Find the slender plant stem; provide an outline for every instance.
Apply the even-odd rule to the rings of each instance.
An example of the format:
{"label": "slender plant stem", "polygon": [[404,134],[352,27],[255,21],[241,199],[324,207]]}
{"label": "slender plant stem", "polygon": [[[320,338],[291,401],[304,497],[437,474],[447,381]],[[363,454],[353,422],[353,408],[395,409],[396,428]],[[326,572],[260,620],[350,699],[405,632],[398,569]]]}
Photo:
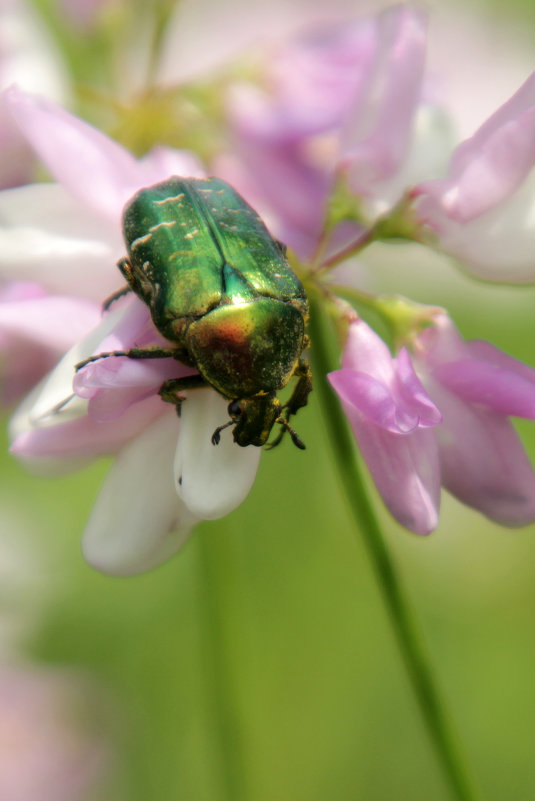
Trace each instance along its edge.
{"label": "slender plant stem", "polygon": [[201,634],[201,668],[206,688],[206,696],[211,725],[210,730],[214,736],[215,772],[219,785],[218,789],[220,801],[248,801],[245,785],[245,765],[243,755],[243,736],[234,676],[232,668],[231,637],[228,628],[228,612],[225,602],[225,586],[233,585],[228,572],[232,570],[231,559],[226,549],[225,538],[213,536],[204,533],[196,538],[198,562],[199,614]]}
{"label": "slender plant stem", "polygon": [[457,739],[453,732],[426,652],[424,648],[396,569],[387,549],[363,479],[352,436],[340,406],[325,377],[330,370],[337,368],[330,363],[325,316],[318,304],[312,303],[310,327],[315,382],[334,454],[334,458],[354,520],[363,538],[377,575],[379,584],[409,676],[431,739],[444,772],[457,801],[476,801],[479,797],[473,786],[461,755]]}

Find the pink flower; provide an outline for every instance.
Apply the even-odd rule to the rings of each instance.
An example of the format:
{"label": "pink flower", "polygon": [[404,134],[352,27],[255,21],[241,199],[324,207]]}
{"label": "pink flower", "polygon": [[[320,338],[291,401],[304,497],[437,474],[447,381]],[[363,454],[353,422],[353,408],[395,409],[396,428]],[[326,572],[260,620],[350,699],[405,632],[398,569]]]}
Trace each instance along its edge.
{"label": "pink flower", "polygon": [[387,507],[399,522],[416,533],[428,533],[437,525],[441,485],[463,502],[503,525],[522,526],[535,521],[535,474],[509,416],[535,419],[535,371],[484,341],[464,342],[445,313],[435,315],[434,323],[419,336],[412,363],[405,348],[393,359],[383,341],[361,320],[351,323],[341,369],[329,374],[329,380],[339,396],[370,472]]}
{"label": "pink flower", "polygon": [[120,230],[121,209],[126,200],[141,186],[167,177],[174,172],[200,174],[200,165],[192,155],[160,148],[138,162],[130,153],[103,134],[49,101],[26,94],[14,87],[3,94],[3,102],[24,135],[59,183],[32,185],[0,193],[0,249],[0,277],[6,283],[0,294],[0,350],[5,354],[2,379],[4,400],[11,402],[42,377],[65,351],[97,324],[100,316],[97,311],[105,298],[120,285],[120,275],[113,266],[123,252]]}
{"label": "pink flower", "polygon": [[361,319],[351,324],[340,370],[330,373],[329,380],[339,396],[360,448],[379,491],[386,505],[395,518],[412,531],[422,534],[428,533],[437,526],[440,495],[440,474],[438,448],[434,430],[441,420],[440,413],[425,391],[414,371],[408,352],[404,348],[394,360],[386,345]]}
{"label": "pink flower", "polygon": [[[3,0],[0,6],[0,91],[16,81],[27,90],[37,92],[58,101],[64,100],[66,93],[66,77],[55,46],[41,22],[33,13],[30,5],[23,0]],[[35,167],[35,159],[28,144],[14,123],[4,102],[0,99],[0,181],[0,188],[20,185],[31,180]]]}
{"label": "pink flower", "polygon": [[94,696],[94,689],[67,672],[1,665],[0,670],[0,705],[2,712],[0,719],[0,798],[12,801],[70,801],[94,798],[94,793],[104,776],[109,758],[106,746],[76,722],[73,712],[83,710],[88,711],[88,689]]}
{"label": "pink flower", "polygon": [[491,519],[508,526],[523,526],[535,520],[535,474],[509,416],[535,420],[535,371],[487,342],[477,341],[464,342],[448,317],[444,314],[436,317],[435,323],[420,335],[420,347],[415,354],[415,365],[430,396],[440,409],[443,418],[435,433],[439,445],[442,485],[464,503],[477,509]]}
{"label": "pink flower", "polygon": [[77,340],[98,324],[101,315],[99,305],[88,299],[47,294],[40,285],[30,282],[10,282],[0,289],[0,351],[3,355],[2,382],[0,400],[7,405],[19,398],[53,367],[60,357]]}
{"label": "pink flower", "polygon": [[[82,539],[85,557],[99,569],[120,574],[144,571],[171,555],[187,537],[195,521],[223,516],[242,501],[253,483],[261,449],[235,446],[230,430],[224,431],[218,448],[212,445],[211,436],[216,427],[228,419],[227,402],[210,388],[194,391],[184,404],[180,421],[171,405],[163,403],[156,393],[164,380],[192,372],[171,358],[146,362],[117,357],[90,364],[75,376],[75,364],[95,353],[162,342],[142,301],[131,295],[113,305],[96,327],[81,337],[21,405],[11,421],[12,452],[41,472],[71,469],[101,454],[117,454]],[[0,259],[0,271],[7,277],[34,278],[44,275],[51,290],[65,285],[68,291],[103,299],[124,283],[114,263],[125,252],[120,237],[120,220],[123,203],[140,187],[167,178],[170,174],[199,175],[201,167],[190,153],[160,149],[140,161],[103,134],[50,103],[11,89],[6,97],[15,118],[59,184],[30,186],[1,193]],[[39,314],[28,320],[25,331],[36,340]],[[70,312],[75,313],[79,300],[70,299]]]}
{"label": "pink flower", "polygon": [[253,200],[279,237],[306,259],[312,254],[322,230],[327,200],[337,171],[345,173],[352,188],[367,205],[366,212],[372,219],[398,201],[407,187],[437,170],[434,162],[443,160],[443,137],[433,138],[433,156],[427,141],[429,124],[424,134],[418,127],[425,55],[426,23],[423,14],[406,6],[397,6],[357,22],[337,23],[292,39],[269,56],[263,88],[246,84],[235,85],[228,97],[228,113],[236,137],[235,154],[217,162],[218,170]]}
{"label": "pink flower", "polygon": [[473,273],[486,279],[516,283],[535,280],[535,225],[534,221],[535,157],[535,73],[533,73],[513,96],[490,117],[471,138],[461,143],[454,152],[446,177],[421,183],[414,190],[417,216],[436,234],[441,249],[457,258]]}

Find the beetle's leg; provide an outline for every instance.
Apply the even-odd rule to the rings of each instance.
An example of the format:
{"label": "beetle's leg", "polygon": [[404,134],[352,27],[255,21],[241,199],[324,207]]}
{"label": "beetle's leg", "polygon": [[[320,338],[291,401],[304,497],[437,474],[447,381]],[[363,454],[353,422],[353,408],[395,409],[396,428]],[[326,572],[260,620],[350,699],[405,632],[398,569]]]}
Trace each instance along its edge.
{"label": "beetle's leg", "polygon": [[174,404],[176,408],[178,416],[180,416],[181,406],[185,398],[180,393],[186,390],[200,388],[206,386],[206,380],[199,374],[166,380],[161,386],[158,393],[164,401]]}
{"label": "beetle's leg", "polygon": [[142,269],[130,263],[127,258],[122,258],[116,263],[131,290],[149,306],[153,295],[154,287],[153,282],[148,280]]}
{"label": "beetle's leg", "polygon": [[271,449],[277,446],[281,441],[287,430],[290,433],[292,440],[296,446],[301,449],[305,449],[305,445],[289,424],[289,420],[291,416],[296,414],[298,410],[306,405],[308,400],[308,396],[312,390],[312,374],[310,366],[306,359],[300,359],[297,367],[295,373],[298,377],[298,381],[288,401],[283,407],[283,414],[274,421],[281,425],[280,431],[274,440],[266,448]]}
{"label": "beetle's leg", "polygon": [[306,359],[300,359],[295,374],[299,379],[288,401],[284,406],[286,421],[292,416],[296,414],[298,410],[306,405],[308,400],[308,396],[312,390],[312,372],[309,364]]}
{"label": "beetle's leg", "polygon": [[290,426],[287,420],[283,416],[276,418],[275,422],[281,424],[281,429],[278,435],[273,442],[268,445],[266,449],[270,450],[278,445],[287,431],[290,435],[293,443],[301,450],[305,450],[306,446],[295,430]]}
{"label": "beetle's leg", "polygon": [[132,291],[133,291],[131,286],[127,285],[121,289],[116,291],[105,300],[102,306],[102,311],[106,312],[115,301]]}
{"label": "beetle's leg", "polygon": [[103,352],[90,357],[76,364],[75,369],[76,372],[88,364],[101,359],[112,357],[126,357],[132,359],[142,359],[173,358],[175,353],[175,348],[166,348],[158,346],[143,348],[133,348],[123,351]]}
{"label": "beetle's leg", "polygon": [[117,266],[126,280],[130,288],[134,291],[136,291],[137,283],[138,283],[132,266],[127,258],[122,258],[117,262]]}

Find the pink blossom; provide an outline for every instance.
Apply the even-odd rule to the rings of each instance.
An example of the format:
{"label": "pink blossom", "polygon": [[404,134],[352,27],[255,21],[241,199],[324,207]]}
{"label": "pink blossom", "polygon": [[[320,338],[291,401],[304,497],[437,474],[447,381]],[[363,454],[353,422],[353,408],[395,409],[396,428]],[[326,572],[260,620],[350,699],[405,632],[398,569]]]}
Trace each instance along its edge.
{"label": "pink blossom", "polygon": [[535,73],[533,73],[513,96],[490,117],[471,138],[461,143],[453,154],[446,177],[421,183],[414,190],[417,216],[436,234],[440,248],[459,259],[471,272],[486,279],[516,283],[535,280],[535,234],[533,196],[535,178]]}
{"label": "pink blossom", "polygon": [[41,286],[32,282],[10,282],[0,289],[0,350],[3,354],[1,397],[2,403],[9,404],[19,398],[49,371],[75,340],[81,338],[100,321],[100,306],[89,299],[47,294]]}
{"label": "pink blossom", "polygon": [[351,324],[341,369],[329,375],[329,380],[338,394],[372,476],[386,505],[398,521],[416,533],[427,533],[437,526],[440,484],[463,502],[503,525],[520,526],[535,521],[535,474],[509,416],[535,419],[535,371],[484,341],[464,342],[445,313],[435,315],[434,323],[420,335],[413,357],[417,378],[408,355],[403,348],[394,360],[384,343],[361,320]]}
{"label": "pink blossom", "polygon": [[[0,250],[0,278],[20,289],[5,287],[0,294],[0,349],[4,354],[2,394],[5,400],[11,402],[43,376],[65,351],[99,321],[98,311],[103,300],[120,285],[120,276],[114,265],[123,252],[120,230],[120,214],[125,201],[141,186],[167,177],[174,172],[201,174],[200,164],[191,154],[159,147],[139,161],[123,148],[95,129],[47,100],[30,95],[12,86],[3,96],[4,105],[59,184],[38,184],[2,192],[0,196]],[[30,295],[22,298],[22,285]]]}
{"label": "pink blossom", "polygon": [[336,173],[345,173],[352,188],[367,205],[366,212],[371,218],[395,204],[409,185],[436,171],[436,162],[442,162],[444,138],[433,129],[432,147],[428,144],[430,124],[426,118],[423,132],[419,127],[427,23],[421,13],[406,6],[396,6],[372,17],[316,28],[279,46],[268,56],[263,88],[246,84],[234,85],[228,97],[228,113],[236,140],[235,155],[227,154],[217,162],[217,170],[252,199],[279,237],[306,259],[313,253],[322,229],[327,201]]}
{"label": "pink blossom", "polygon": [[2,712],[0,719],[0,798],[12,801],[69,801],[93,798],[97,785],[103,779],[109,760],[106,746],[76,722],[72,712],[87,708],[88,688],[94,695],[94,688],[90,688],[75,675],[60,671],[2,665],[0,669],[0,705]]}
{"label": "pink blossom", "polygon": [[[230,429],[223,432],[219,446],[211,445],[212,431],[228,419],[227,402],[210,388],[192,392],[183,405],[180,421],[171,405],[163,403],[156,393],[164,380],[193,372],[171,358],[134,362],[121,356],[90,363],[75,376],[75,364],[96,353],[164,342],[152,324],[146,305],[132,295],[116,302],[95,327],[80,338],[18,408],[11,422],[12,451],[30,466],[43,472],[69,470],[101,454],[116,454],[116,459],[103,487],[83,537],[83,551],[90,563],[105,571],[124,574],[146,570],[171,555],[187,537],[195,521],[215,518],[227,513],[242,501],[253,483],[261,449],[235,446]],[[140,187],[167,178],[169,174],[198,175],[202,168],[191,154],[161,148],[140,161],[103,134],[54,105],[11,88],[6,97],[18,124],[60,184],[25,187],[0,194],[0,208],[6,208],[0,229],[0,269],[8,278],[16,274],[29,280],[44,275],[54,288],[65,283],[69,290],[95,295],[101,300],[124,283],[114,263],[125,251],[119,235],[121,210],[126,199]],[[35,339],[39,314],[28,320],[25,331]],[[79,297],[69,308],[74,313]]]}
{"label": "pink blossom", "polygon": [[416,533],[425,534],[434,529],[438,521],[440,493],[440,475],[438,449],[434,430],[441,420],[440,413],[425,391],[414,371],[407,350],[402,350],[397,358],[393,359],[386,345],[361,319],[351,324],[340,370],[330,373],[329,380],[339,396],[360,448],[383,500],[395,518],[405,526]]}
{"label": "pink blossom", "polygon": [[[32,12],[31,5],[22,0],[4,0],[0,5],[0,91],[15,81],[29,91],[34,91],[59,101],[64,99],[66,94],[66,79],[63,66],[57,54],[57,49],[37,16]],[[0,96],[0,150],[2,157],[0,164],[0,188],[16,186],[30,181],[35,169],[35,159],[28,144],[14,123],[4,102]]]}
{"label": "pink blossom", "polygon": [[435,324],[420,334],[420,347],[415,354],[415,365],[430,396],[440,409],[443,418],[435,433],[439,446],[442,485],[463,502],[503,525],[522,526],[535,520],[535,473],[509,417],[513,416],[535,420],[535,371],[487,342],[481,341],[464,342],[446,314],[435,317]]}

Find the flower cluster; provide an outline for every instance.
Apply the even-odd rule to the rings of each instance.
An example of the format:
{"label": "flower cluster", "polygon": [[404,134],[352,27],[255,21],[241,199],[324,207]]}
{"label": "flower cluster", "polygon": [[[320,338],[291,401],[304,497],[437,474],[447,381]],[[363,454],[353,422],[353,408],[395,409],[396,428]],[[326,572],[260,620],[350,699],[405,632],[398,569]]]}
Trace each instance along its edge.
{"label": "flower cluster", "polygon": [[[393,516],[414,533],[427,533],[437,526],[441,486],[492,519],[514,527],[535,520],[535,474],[508,417],[535,418],[535,371],[482,341],[464,342],[443,309],[422,309],[406,304],[401,318],[392,317],[391,299],[375,297],[375,311],[393,324],[395,355],[366,323],[337,299],[328,279],[331,268],[378,239],[404,238],[450,254],[480,278],[518,283],[535,278],[532,214],[535,110],[535,75],[472,136],[454,148],[450,143],[446,111],[431,96],[425,81],[426,17],[403,4],[369,18],[310,30],[268,47],[254,81],[233,77],[217,85],[218,107],[226,133],[205,164],[189,149],[156,147],[139,160],[106,135],[47,100],[10,88],[3,101],[17,127],[56,182],[21,187],[0,193],[0,268],[5,283],[0,293],[0,344],[5,352],[6,385],[12,396],[40,381],[15,412],[11,423],[12,451],[30,465],[42,470],[69,469],[101,454],[117,454],[86,529],[82,545],[88,561],[105,572],[128,573],[148,569],[177,550],[198,520],[224,516],[245,498],[254,480],[261,448],[237,446],[230,430],[222,431],[219,447],[212,446],[211,435],[227,417],[228,400],[210,387],[188,391],[179,417],[157,394],[164,382],[197,374],[193,360],[127,358],[128,350],[170,346],[155,327],[147,304],[130,293],[101,313],[99,303],[121,286],[115,264],[125,251],[120,235],[121,209],[138,189],[175,176],[217,175],[227,180],[260,212],[274,236],[293,249],[292,263],[309,291],[327,299],[331,311],[348,321],[341,368],[329,375],[378,489]],[[74,366],[100,352],[117,355],[88,363],[76,373]],[[358,311],[359,290],[352,287]]]}

